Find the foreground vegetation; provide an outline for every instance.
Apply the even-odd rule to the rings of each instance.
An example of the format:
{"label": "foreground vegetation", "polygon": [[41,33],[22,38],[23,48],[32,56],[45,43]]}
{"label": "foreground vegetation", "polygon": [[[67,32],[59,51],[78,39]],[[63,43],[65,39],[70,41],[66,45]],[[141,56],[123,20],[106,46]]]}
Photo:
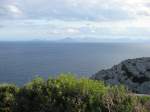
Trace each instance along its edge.
{"label": "foreground vegetation", "polygon": [[123,86],[115,86],[111,87],[107,85],[106,86],[103,82],[95,81],[88,79],[84,78],[78,79],[75,77],[71,75],[61,75],[55,79],[51,79],[45,80],[39,77],[33,80],[24,86],[22,87],[17,87],[14,85],[4,84],[0,85],[0,112],[150,112],[150,97],[141,97],[133,95],[126,90]]}

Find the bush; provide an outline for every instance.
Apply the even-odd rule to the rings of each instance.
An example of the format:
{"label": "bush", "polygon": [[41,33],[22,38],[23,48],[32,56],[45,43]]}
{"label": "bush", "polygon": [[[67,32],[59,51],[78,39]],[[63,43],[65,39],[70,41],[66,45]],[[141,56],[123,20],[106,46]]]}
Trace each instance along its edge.
{"label": "bush", "polygon": [[143,107],[145,110],[149,110],[149,111],[145,111],[148,112],[150,111],[150,101],[150,96],[140,96],[139,99],[141,103],[143,106]]}
{"label": "bush", "polygon": [[58,77],[54,79],[50,78],[47,80],[45,80],[39,77],[33,80],[29,83],[22,87],[18,88],[14,86],[10,85],[1,85],[0,88],[0,112],[144,112],[148,111],[148,107],[147,109],[146,105],[148,101],[149,103],[150,99],[141,97],[140,98],[133,95],[129,95],[129,92],[122,86],[109,86],[100,81],[96,81],[84,78],[80,78],[80,79],[77,78],[72,75],[65,75],[63,74]]}
{"label": "bush", "polygon": [[13,109],[12,109],[15,104],[15,95],[17,94],[17,90],[18,90],[16,86],[14,85],[3,84],[1,85],[0,86],[0,112],[12,112]]}
{"label": "bush", "polygon": [[37,77],[39,78],[34,79],[34,80],[23,87],[21,88],[20,89],[17,95],[16,96],[16,100],[17,106],[15,108],[15,112],[41,112],[39,111],[43,110],[44,103],[45,105],[46,103],[48,98],[46,94],[46,89],[47,89],[45,84],[47,83],[44,80],[44,79]]}

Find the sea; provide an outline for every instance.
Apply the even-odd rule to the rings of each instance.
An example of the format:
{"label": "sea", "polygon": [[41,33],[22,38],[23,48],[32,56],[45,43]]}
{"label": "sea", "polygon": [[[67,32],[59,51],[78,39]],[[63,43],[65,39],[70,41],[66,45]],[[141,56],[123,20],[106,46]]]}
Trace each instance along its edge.
{"label": "sea", "polygon": [[107,69],[119,63],[124,60],[128,59],[144,57],[150,57],[150,44],[146,43],[70,43],[38,42],[0,42],[0,83],[9,83],[19,85],[23,85],[27,82],[31,81],[34,77],[40,76],[44,78],[55,77],[56,77],[62,73],[72,73],[78,77],[89,77],[96,73],[97,72],[103,69]]}

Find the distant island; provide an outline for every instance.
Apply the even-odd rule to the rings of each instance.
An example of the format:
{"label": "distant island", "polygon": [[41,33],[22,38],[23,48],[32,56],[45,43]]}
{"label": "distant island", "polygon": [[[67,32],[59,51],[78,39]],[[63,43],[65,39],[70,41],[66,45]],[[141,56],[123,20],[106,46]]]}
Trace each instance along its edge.
{"label": "distant island", "polygon": [[124,43],[142,43],[140,42],[144,43],[148,43],[150,42],[149,40],[137,39],[133,39],[125,37],[123,38],[118,38],[120,37],[116,38],[111,38],[113,39],[108,38],[100,37],[102,38],[92,37],[84,37],[86,38],[82,37],[78,37],[76,38],[70,37],[63,37],[65,38],[57,39],[50,40],[48,39],[36,39],[30,40],[28,41],[37,42],[49,42],[64,43],[121,43],[119,42]]}

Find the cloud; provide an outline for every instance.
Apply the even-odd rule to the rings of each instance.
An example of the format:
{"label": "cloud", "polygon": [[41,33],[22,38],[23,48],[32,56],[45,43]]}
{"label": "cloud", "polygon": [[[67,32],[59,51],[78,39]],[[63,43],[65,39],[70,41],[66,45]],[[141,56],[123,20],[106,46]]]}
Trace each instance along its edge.
{"label": "cloud", "polygon": [[22,13],[20,9],[17,7],[13,5],[9,5],[5,7],[11,12],[15,14],[20,15]]}
{"label": "cloud", "polygon": [[[2,26],[0,30],[0,37],[5,36],[3,37],[11,36],[20,38],[22,35],[26,37],[40,38],[43,37],[51,38],[58,37],[56,38],[72,36],[73,37],[110,37],[108,38],[126,37],[135,38],[140,37],[147,38],[150,34],[150,1],[148,0],[0,0],[0,17]],[[10,31],[8,35],[8,30]]]}
{"label": "cloud", "polygon": [[[47,39],[62,38],[68,37],[77,38],[77,37],[84,38],[86,37],[103,39],[106,38],[114,39],[117,38],[127,38],[135,39],[140,38],[147,39],[150,34],[150,23],[148,24],[144,23],[143,24],[141,20],[133,21],[132,22],[130,21],[124,20],[119,22],[117,21],[103,21],[99,22],[95,21],[74,21],[50,20],[36,20],[32,19],[34,20],[27,20],[3,21],[3,23],[1,25],[6,27],[1,28],[0,31],[0,35],[6,37],[18,37],[18,39],[32,39],[36,38],[40,39],[43,38]],[[9,34],[8,32],[9,30]]]}
{"label": "cloud", "polygon": [[131,19],[136,18],[142,15],[143,16],[149,16],[150,12],[150,7],[147,5],[150,4],[150,1],[146,0],[101,0],[54,0],[56,1],[52,0],[25,0],[20,3],[20,5],[28,15],[31,18],[47,18],[51,19],[70,20],[92,20],[90,21],[97,20],[116,20]]}
{"label": "cloud", "polygon": [[102,21],[107,21],[114,20],[114,21],[140,18],[141,16],[144,17],[150,17],[150,1],[146,0],[97,0],[1,0],[0,3],[0,13],[1,17],[5,15],[5,13],[9,19],[8,15],[12,16],[13,15],[21,16],[21,15],[29,19],[49,19],[70,20],[79,21],[77,20]]}
{"label": "cloud", "polygon": [[63,28],[59,29],[61,28],[55,28],[57,29],[52,29],[49,31],[48,32],[49,36],[58,36],[58,35],[63,37],[66,36],[66,37],[69,36],[76,36],[80,34],[81,33],[79,29],[77,28]]}
{"label": "cloud", "polygon": [[17,2],[14,1],[16,0],[4,0],[0,1],[0,19],[8,19],[17,18],[21,17],[23,13],[19,7],[17,6]]}

